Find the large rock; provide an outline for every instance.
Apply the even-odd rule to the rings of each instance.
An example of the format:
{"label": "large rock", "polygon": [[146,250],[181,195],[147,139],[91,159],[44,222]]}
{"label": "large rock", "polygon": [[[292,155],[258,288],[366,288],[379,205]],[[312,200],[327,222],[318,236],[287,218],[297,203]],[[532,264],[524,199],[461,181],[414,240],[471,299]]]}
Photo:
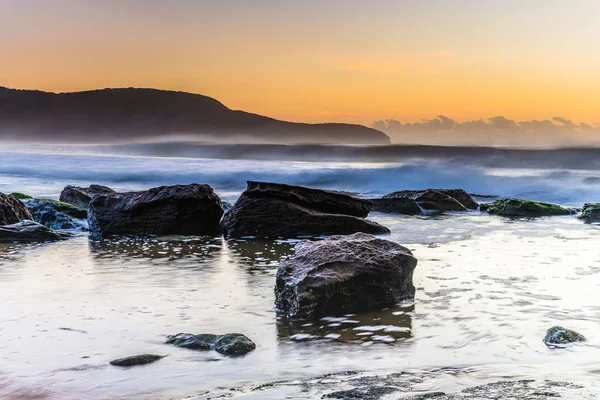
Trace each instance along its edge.
{"label": "large rock", "polygon": [[372,211],[386,213],[392,213],[410,215],[416,215],[422,213],[421,209],[415,200],[407,198],[382,198],[380,199],[368,199],[372,202],[373,206]]}
{"label": "large rock", "polygon": [[372,204],[367,200],[359,199],[343,193],[281,184],[257,182],[248,182],[248,188],[240,197],[233,207],[224,217],[221,225],[225,236],[232,237],[255,236],[264,238],[310,236],[337,234],[348,234],[358,232],[378,234],[389,233],[388,229],[374,222],[363,219],[371,210]]}
{"label": "large rock", "polygon": [[428,189],[426,190],[406,190],[394,192],[382,197],[385,199],[410,199],[416,201],[421,209],[429,211],[465,211],[468,209],[477,209],[479,205],[467,192],[461,189]]}
{"label": "large rock", "polygon": [[95,196],[91,202],[88,211],[88,222],[91,233],[97,237],[115,234],[170,234],[193,235],[215,235],[219,233],[219,222],[223,214],[222,202],[210,186],[197,184],[186,185],[164,186],[150,189],[146,191],[125,193],[113,193]]}
{"label": "large rock", "polygon": [[413,272],[417,264],[417,260],[408,249],[396,243],[363,233],[359,233],[347,236],[333,236],[323,241],[302,241],[296,245],[294,255],[282,261],[277,271],[275,292],[277,311],[290,319],[305,319],[371,310],[396,305],[400,300],[413,298],[415,291],[412,280]]}
{"label": "large rock", "polygon": [[13,242],[38,242],[59,240],[68,237],[67,234],[56,232],[41,224],[29,220],[25,220],[14,224],[0,226],[0,243]]}
{"label": "large rock", "polygon": [[0,225],[6,225],[18,223],[19,221],[26,220],[31,220],[32,218],[31,214],[21,200],[13,196],[0,193]]}
{"label": "large rock", "polygon": [[95,196],[100,195],[116,193],[115,191],[105,186],[94,184],[86,188],[84,187],[73,186],[69,185],[64,188],[60,195],[59,200],[65,203],[71,204],[80,208],[87,209],[91,201]]}
{"label": "large rock", "polygon": [[85,230],[87,225],[84,220],[87,218],[87,210],[59,201],[48,199],[27,199],[22,201],[29,210],[34,221],[42,224],[54,230],[71,230],[76,229]]}
{"label": "large rock", "polygon": [[186,333],[178,333],[180,334],[168,336],[166,343],[179,347],[197,350],[214,350],[222,354],[230,356],[241,356],[253,351],[256,347],[255,343],[246,336],[238,333],[231,333],[222,335],[206,334],[201,334],[197,335]]}
{"label": "large rock", "polygon": [[502,198],[492,203],[482,204],[480,208],[482,211],[486,211],[490,214],[509,217],[524,217],[531,218],[547,216],[555,216],[576,214],[577,210],[554,204],[519,199],[507,198]]}
{"label": "large rock", "polygon": [[595,204],[585,204],[582,210],[581,216],[577,217],[587,223],[591,223],[600,222],[600,202]]}

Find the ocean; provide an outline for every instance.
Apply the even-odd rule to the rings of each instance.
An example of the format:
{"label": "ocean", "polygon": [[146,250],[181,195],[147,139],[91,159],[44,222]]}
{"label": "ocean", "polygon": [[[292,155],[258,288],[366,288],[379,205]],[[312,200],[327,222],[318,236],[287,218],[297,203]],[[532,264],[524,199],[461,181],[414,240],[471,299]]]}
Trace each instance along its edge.
{"label": "ocean", "polygon": [[[581,383],[580,398],[594,398],[600,370],[600,336],[595,333],[600,322],[600,225],[584,224],[573,216],[513,220],[472,211],[434,216],[409,216],[372,213],[368,217],[391,228],[388,238],[409,247],[419,260],[413,279],[417,290],[414,302],[367,314],[331,316],[310,325],[289,325],[277,319],[274,309],[274,276],[280,259],[292,253],[295,240],[226,240],[221,237],[122,237],[93,242],[84,232],[59,243],[0,246],[0,399],[159,399],[208,398],[219,395],[252,399],[254,385],[272,382],[301,382],[321,375],[351,372],[386,375],[410,370],[424,378],[410,384],[410,393],[446,392],[498,380],[549,379]],[[225,200],[234,202],[250,179],[352,192],[361,197],[377,197],[400,189],[461,188],[481,196],[510,196],[580,207],[587,202],[600,202],[600,168],[597,150],[549,149],[430,148],[402,146],[377,152],[374,148],[334,146],[208,146],[196,145],[58,146],[6,144],[0,147],[0,193],[22,192],[38,197],[57,198],[65,185],[103,184],[123,192],[170,184],[207,183]],[[231,359],[212,352],[196,352],[164,345],[166,335],[178,333],[244,333],[256,342],[257,350],[245,357]],[[585,334],[588,341],[565,349],[550,349],[542,342],[546,329],[558,324]],[[152,365],[124,370],[107,364],[109,360],[138,353],[154,353],[168,356]],[[288,387],[272,396],[290,395]]]}

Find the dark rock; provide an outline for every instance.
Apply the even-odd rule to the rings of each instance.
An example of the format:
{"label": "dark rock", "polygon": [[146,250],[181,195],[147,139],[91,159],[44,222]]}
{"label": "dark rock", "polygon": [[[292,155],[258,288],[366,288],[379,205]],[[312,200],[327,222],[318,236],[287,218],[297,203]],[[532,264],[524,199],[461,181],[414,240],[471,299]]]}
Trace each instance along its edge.
{"label": "dark rock", "polygon": [[110,361],[110,364],[115,366],[128,367],[148,364],[160,360],[166,356],[151,354],[141,354],[139,355],[135,355],[123,358]]}
{"label": "dark rock", "polygon": [[480,207],[482,211],[486,211],[490,214],[509,217],[526,217],[531,218],[547,216],[555,216],[575,214],[577,211],[572,208],[568,208],[558,205],[548,203],[531,201],[527,200],[508,198],[502,198],[492,203],[484,204]]}
{"label": "dark rock", "polygon": [[87,215],[87,210],[76,207],[70,204],[59,201],[47,199],[30,199],[22,201],[29,210],[34,221],[42,224],[52,229],[59,230],[85,229],[85,224],[78,220],[86,219]]}
{"label": "dark rock", "polygon": [[117,234],[169,234],[192,235],[215,235],[219,233],[219,222],[223,214],[222,202],[209,185],[190,184],[186,185],[163,186],[145,191],[126,193],[114,193],[95,196],[90,204],[88,211],[88,221],[91,233],[96,237]]}
{"label": "dark rock", "polygon": [[0,226],[5,225],[14,224],[24,220],[31,220],[32,218],[31,214],[21,200],[13,196],[0,193]]}
{"label": "dark rock", "polygon": [[241,196],[230,211],[224,216],[221,226],[225,236],[232,237],[254,236],[263,238],[284,237],[313,236],[361,232],[377,234],[389,233],[388,229],[374,222],[362,219],[370,210],[372,205],[368,200],[358,199],[342,193],[280,184],[256,182],[248,182],[248,188]]}
{"label": "dark rock", "polygon": [[[391,193],[383,197],[384,199],[399,198],[412,199],[424,210],[437,211],[441,212],[448,211],[465,211],[469,208],[473,209],[477,209],[478,203],[462,189],[428,189],[426,190],[404,190]],[[454,196],[458,197],[468,205],[464,204]]]}
{"label": "dark rock", "polygon": [[222,354],[232,356],[239,356],[244,355],[254,350],[256,347],[255,343],[250,340],[249,338],[242,334],[236,333],[232,333],[230,334],[226,334],[218,337],[214,345],[214,350]]}
{"label": "dark rock", "polygon": [[586,340],[584,336],[574,331],[570,330],[564,328],[559,326],[555,326],[547,330],[546,334],[543,340],[547,346],[564,347],[569,344]]}
{"label": "dark rock", "polygon": [[168,336],[166,343],[176,346],[196,350],[214,350],[222,354],[230,356],[239,356],[244,355],[254,350],[257,346],[249,338],[242,334],[236,333],[232,333],[223,335],[205,334],[201,334],[197,335],[185,333],[178,333],[180,334]]}
{"label": "dark rock", "polygon": [[171,344],[177,347],[179,347],[197,350],[209,350],[213,348],[218,337],[217,335],[211,334],[202,334],[196,335],[185,333],[180,333],[176,335],[168,335],[166,343]]}
{"label": "dark rock", "polygon": [[415,200],[407,198],[384,198],[380,199],[368,199],[372,202],[373,206],[372,212],[373,211],[385,213],[393,213],[409,215],[414,215],[421,214],[421,210]]}
{"label": "dark rock", "polygon": [[87,210],[89,204],[94,197],[98,195],[116,193],[115,191],[105,186],[94,184],[86,188],[68,185],[64,188],[60,195],[59,200],[65,203],[71,204],[77,207],[82,208]]}
{"label": "dark rock", "polygon": [[0,226],[0,242],[37,242],[58,240],[66,238],[70,235],[56,232],[43,225],[29,220],[25,220],[15,224]]}
{"label": "dark rock", "polygon": [[595,204],[585,204],[582,210],[581,216],[577,217],[587,223],[591,223],[600,222],[600,202]]}
{"label": "dark rock", "polygon": [[303,241],[297,244],[294,255],[285,259],[281,262],[277,272],[275,293],[277,311],[290,319],[300,319],[317,318],[329,315],[338,315],[350,312],[360,312],[394,305],[404,299],[414,298],[415,289],[412,282],[413,271],[417,264],[417,260],[408,249],[396,243],[362,233],[347,236],[334,236],[322,241]]}

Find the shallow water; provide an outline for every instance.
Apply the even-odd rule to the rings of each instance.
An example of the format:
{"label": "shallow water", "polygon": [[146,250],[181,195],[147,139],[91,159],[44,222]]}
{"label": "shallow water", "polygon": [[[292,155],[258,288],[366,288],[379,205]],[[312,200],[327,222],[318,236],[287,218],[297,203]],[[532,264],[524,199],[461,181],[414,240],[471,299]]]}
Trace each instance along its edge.
{"label": "shallow water", "polygon": [[[308,325],[279,322],[274,311],[274,279],[279,260],[293,252],[294,241],[226,240],[219,238],[161,237],[124,237],[96,242],[81,234],[64,242],[35,245],[0,245],[0,399],[163,399],[216,394],[228,388],[273,381],[305,379],[334,372],[355,371],[390,374],[407,370],[422,371],[423,381],[411,389],[428,391],[457,389],[499,379],[553,379],[590,382],[600,377],[600,338],[595,334],[600,321],[600,225],[585,225],[572,216],[514,221],[473,212],[427,217],[374,214],[369,217],[391,228],[390,239],[409,247],[420,261],[413,277],[417,291],[414,303],[362,315],[335,315]],[[571,173],[556,179],[556,171],[480,170],[436,171],[432,168],[314,163],[287,163],[42,154],[4,153],[0,160],[1,192],[20,191],[54,198],[67,183],[103,183],[119,189],[143,189],[157,184],[210,182],[224,198],[234,201],[247,178],[265,178],[359,192],[364,195],[411,187],[458,186],[467,182],[471,191],[488,194],[495,183],[501,194],[524,194],[540,200],[564,199],[565,204],[580,205],[597,195],[597,186],[582,183],[596,171]],[[257,343],[257,350],[243,358],[231,359],[214,352],[197,352],[164,345],[166,335],[182,332],[199,333],[243,332]],[[588,339],[587,343],[563,349],[548,349],[542,342],[546,329],[558,324],[582,332]],[[164,354],[169,356],[151,365],[124,370],[107,364],[110,360],[138,353]],[[430,373],[441,369],[460,373]],[[350,179],[359,170],[355,187]]]}

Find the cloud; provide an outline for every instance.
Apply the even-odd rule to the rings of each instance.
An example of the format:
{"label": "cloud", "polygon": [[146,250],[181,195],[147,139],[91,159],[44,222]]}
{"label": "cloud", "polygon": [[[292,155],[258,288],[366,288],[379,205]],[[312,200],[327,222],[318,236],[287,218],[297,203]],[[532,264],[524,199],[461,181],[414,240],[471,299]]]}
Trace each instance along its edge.
{"label": "cloud", "polygon": [[571,120],[561,117],[555,117],[550,120],[515,121],[501,116],[497,116],[486,119],[458,122],[446,116],[439,115],[434,118],[413,123],[403,123],[397,119],[379,120],[374,122],[372,126],[376,129],[381,130],[388,134],[394,142],[405,143],[436,144],[453,144],[510,145],[600,145],[600,124],[591,125],[583,123],[577,124]]}

